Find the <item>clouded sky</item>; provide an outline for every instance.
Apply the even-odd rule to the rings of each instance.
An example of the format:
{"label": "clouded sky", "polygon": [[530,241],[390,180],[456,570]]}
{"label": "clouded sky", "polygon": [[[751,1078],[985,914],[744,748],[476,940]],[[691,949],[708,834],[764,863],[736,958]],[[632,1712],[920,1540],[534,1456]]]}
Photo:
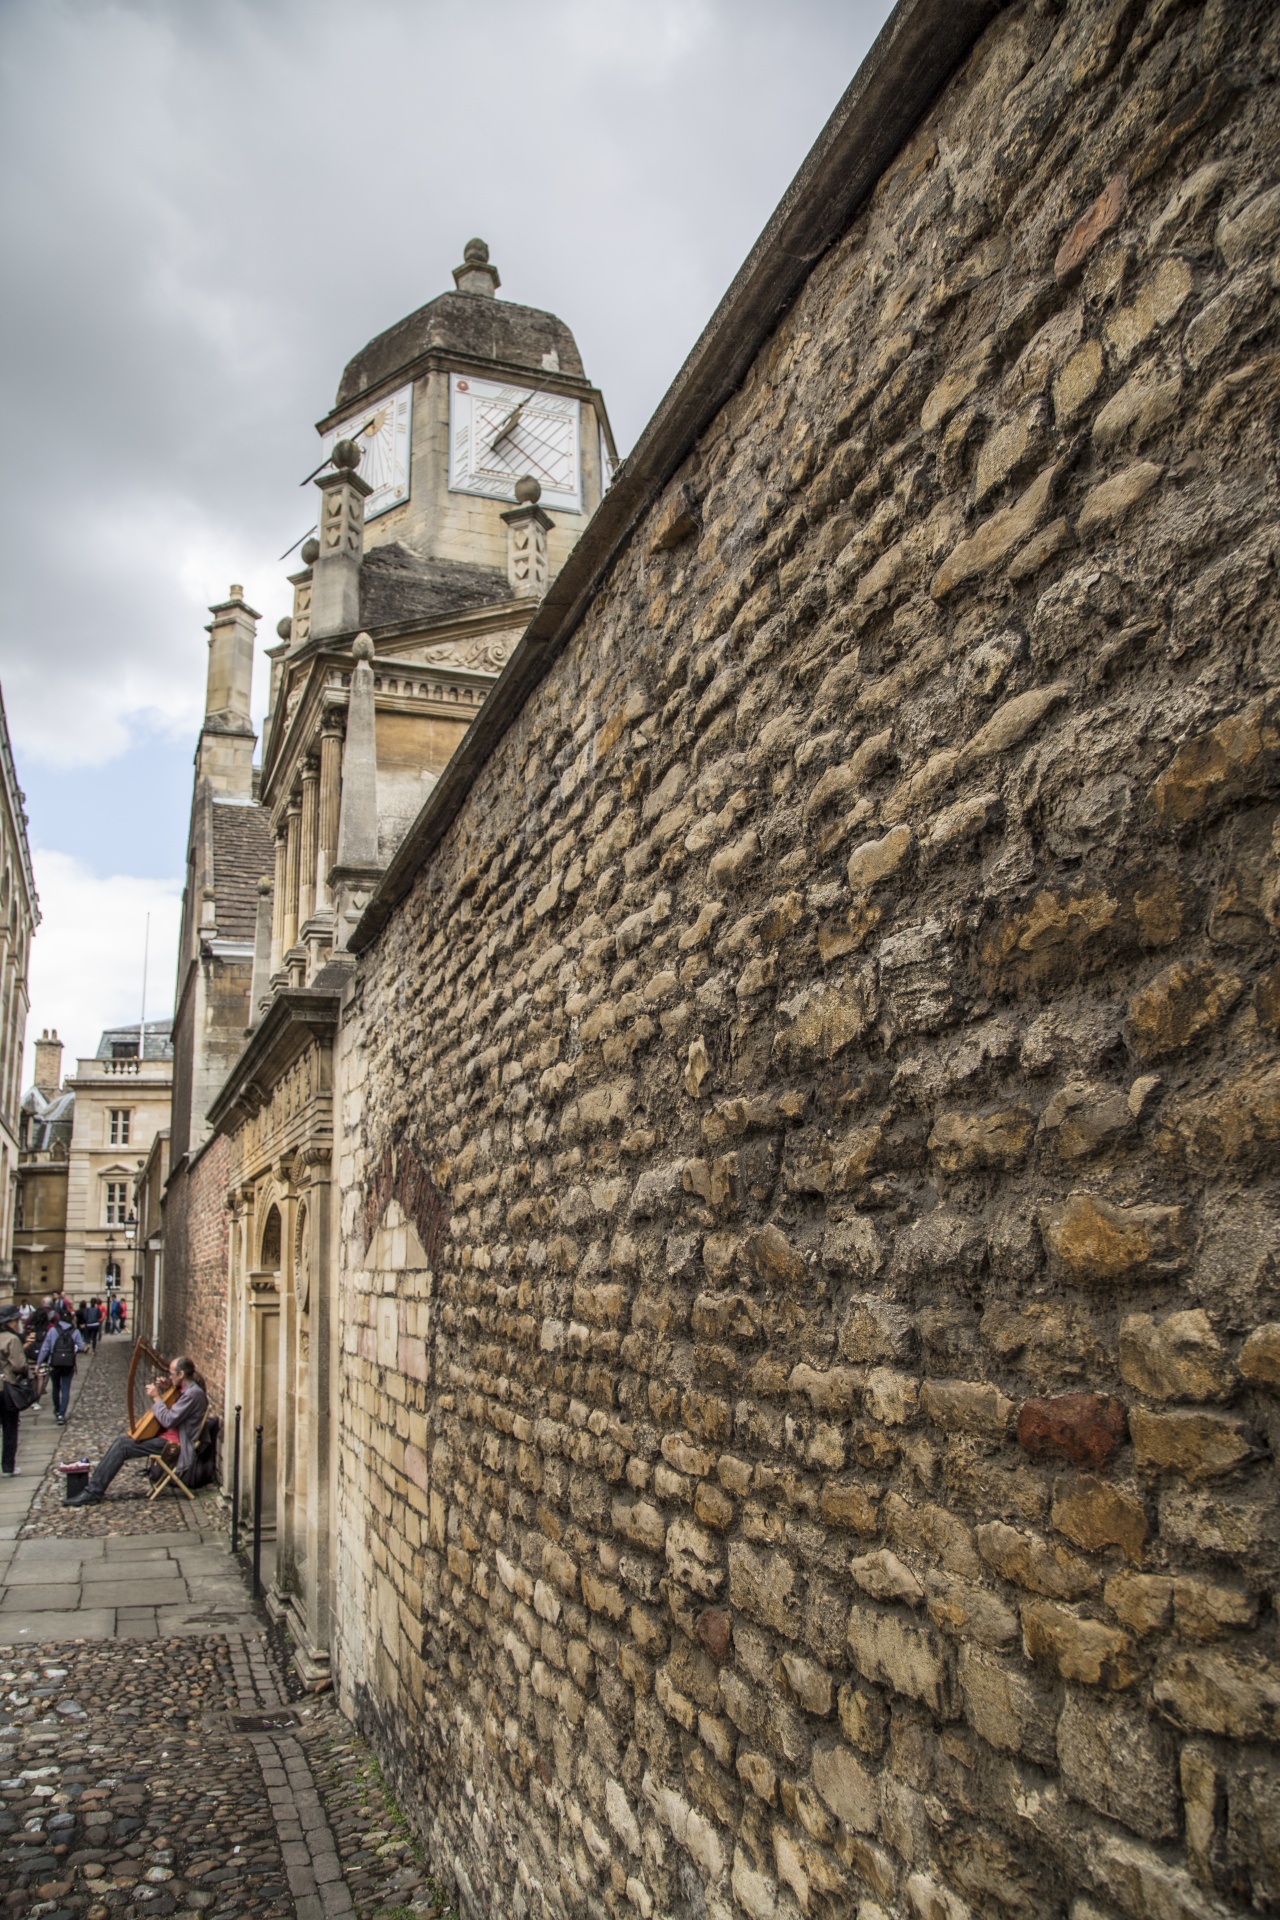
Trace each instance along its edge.
{"label": "clouded sky", "polygon": [[195,730],[203,709],[206,605],[242,581],[269,643],[291,597],[277,556],[308,529],[312,504],[297,484],[317,462],[314,423],[331,405],[343,363],[372,336],[444,289],[472,233],[488,239],[508,298],[557,311],[574,330],[589,374],[603,389],[621,449],[633,443],[889,13],[885,0],[294,0],[0,0],[0,241],[5,265],[0,361],[8,455],[2,464],[5,590],[0,600],[0,675],[28,810],[44,914],[33,965],[32,1029],[57,1024],[73,1053],[91,1051],[101,1026],[138,1017],[145,914],[152,913],[149,1015],[169,1012]]}

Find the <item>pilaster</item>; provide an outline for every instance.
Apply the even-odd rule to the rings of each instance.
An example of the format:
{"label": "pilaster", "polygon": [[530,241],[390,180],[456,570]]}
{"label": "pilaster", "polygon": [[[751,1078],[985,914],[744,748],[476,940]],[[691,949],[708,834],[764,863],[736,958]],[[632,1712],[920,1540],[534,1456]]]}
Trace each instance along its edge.
{"label": "pilaster", "polygon": [[521,598],[542,598],[549,581],[548,534],[554,523],[552,517],[537,504],[541,494],[540,482],[527,474],[515,482],[516,507],[503,513],[501,517],[508,529],[507,573],[513,594]]}
{"label": "pilaster", "polygon": [[364,502],[374,489],[353,470],[361,455],[354,441],[339,441],[333,450],[333,467],[315,482],[321,493],[319,553],[314,565],[311,591],[310,636],[317,639],[348,633],[358,627],[360,616],[360,572],[364,541]]}
{"label": "pilaster", "polygon": [[355,639],[343,761],[337,859],[329,877],[335,901],[334,949],[343,949],[379,878],[375,703],[372,664],[374,649],[368,634],[362,633]]}

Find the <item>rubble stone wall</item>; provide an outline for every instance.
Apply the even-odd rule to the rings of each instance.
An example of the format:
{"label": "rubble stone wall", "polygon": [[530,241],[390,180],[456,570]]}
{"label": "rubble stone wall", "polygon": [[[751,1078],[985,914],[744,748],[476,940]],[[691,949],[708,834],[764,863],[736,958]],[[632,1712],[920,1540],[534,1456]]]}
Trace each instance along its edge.
{"label": "rubble stone wall", "polygon": [[1280,1543],[1272,1462],[1280,1371],[1277,1150],[1280,1139],[1280,739],[1275,520],[1280,13],[1266,4],[1015,5],[997,19],[651,512],[356,976],[342,1037],[339,1687],[397,1775],[468,1915],[1204,1920],[1280,1904],[1280,1672],[1273,1663]]}

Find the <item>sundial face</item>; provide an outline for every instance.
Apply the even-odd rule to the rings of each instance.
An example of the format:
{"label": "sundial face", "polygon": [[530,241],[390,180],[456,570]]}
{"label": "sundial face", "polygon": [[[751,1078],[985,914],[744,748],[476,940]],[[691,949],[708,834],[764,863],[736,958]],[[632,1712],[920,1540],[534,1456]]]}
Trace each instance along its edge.
{"label": "sundial face", "polygon": [[396,392],[360,407],[323,438],[324,453],[329,454],[338,439],[353,439],[362,451],[357,473],[375,489],[365,502],[365,522],[403,503],[409,498],[412,407],[412,384],[407,384]]}
{"label": "sundial face", "polygon": [[573,397],[455,374],[450,377],[450,490],[514,502],[514,484],[520,476],[530,474],[541,484],[543,507],[575,512],[582,511],[578,402]]}

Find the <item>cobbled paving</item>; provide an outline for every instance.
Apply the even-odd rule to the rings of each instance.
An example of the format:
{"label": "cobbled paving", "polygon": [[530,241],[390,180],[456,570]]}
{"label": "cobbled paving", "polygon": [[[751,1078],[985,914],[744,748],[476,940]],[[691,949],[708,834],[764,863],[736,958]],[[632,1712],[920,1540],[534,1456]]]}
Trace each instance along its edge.
{"label": "cobbled paving", "polygon": [[[437,1887],[370,1751],[326,1696],[303,1695],[263,1624],[262,1635],[209,1633],[147,1640],[72,1640],[52,1645],[0,1648],[0,1913],[4,1920],[136,1920],[175,1915],[181,1920],[453,1920],[455,1911]],[[120,1341],[118,1361],[109,1345],[90,1366],[61,1451],[64,1458],[91,1457],[120,1431],[127,1352]],[[61,1477],[51,1468],[23,1536],[71,1536],[106,1515],[115,1534],[154,1533],[187,1525],[182,1511],[166,1511],[167,1527],[155,1524],[157,1510],[132,1497],[72,1513],[61,1507]],[[200,1502],[200,1527],[207,1532],[221,1504],[213,1496]],[[270,1724],[238,1729],[233,1716],[265,1716]]]}
{"label": "cobbled paving", "polygon": [[293,1907],[272,1814],[248,1739],[208,1725],[238,1706],[228,1643],[219,1636],[148,1642],[69,1643],[1,1666],[0,1785],[0,1875],[9,1880],[8,1910],[18,1915],[82,1915],[202,1913],[212,1917],[292,1915]]}

